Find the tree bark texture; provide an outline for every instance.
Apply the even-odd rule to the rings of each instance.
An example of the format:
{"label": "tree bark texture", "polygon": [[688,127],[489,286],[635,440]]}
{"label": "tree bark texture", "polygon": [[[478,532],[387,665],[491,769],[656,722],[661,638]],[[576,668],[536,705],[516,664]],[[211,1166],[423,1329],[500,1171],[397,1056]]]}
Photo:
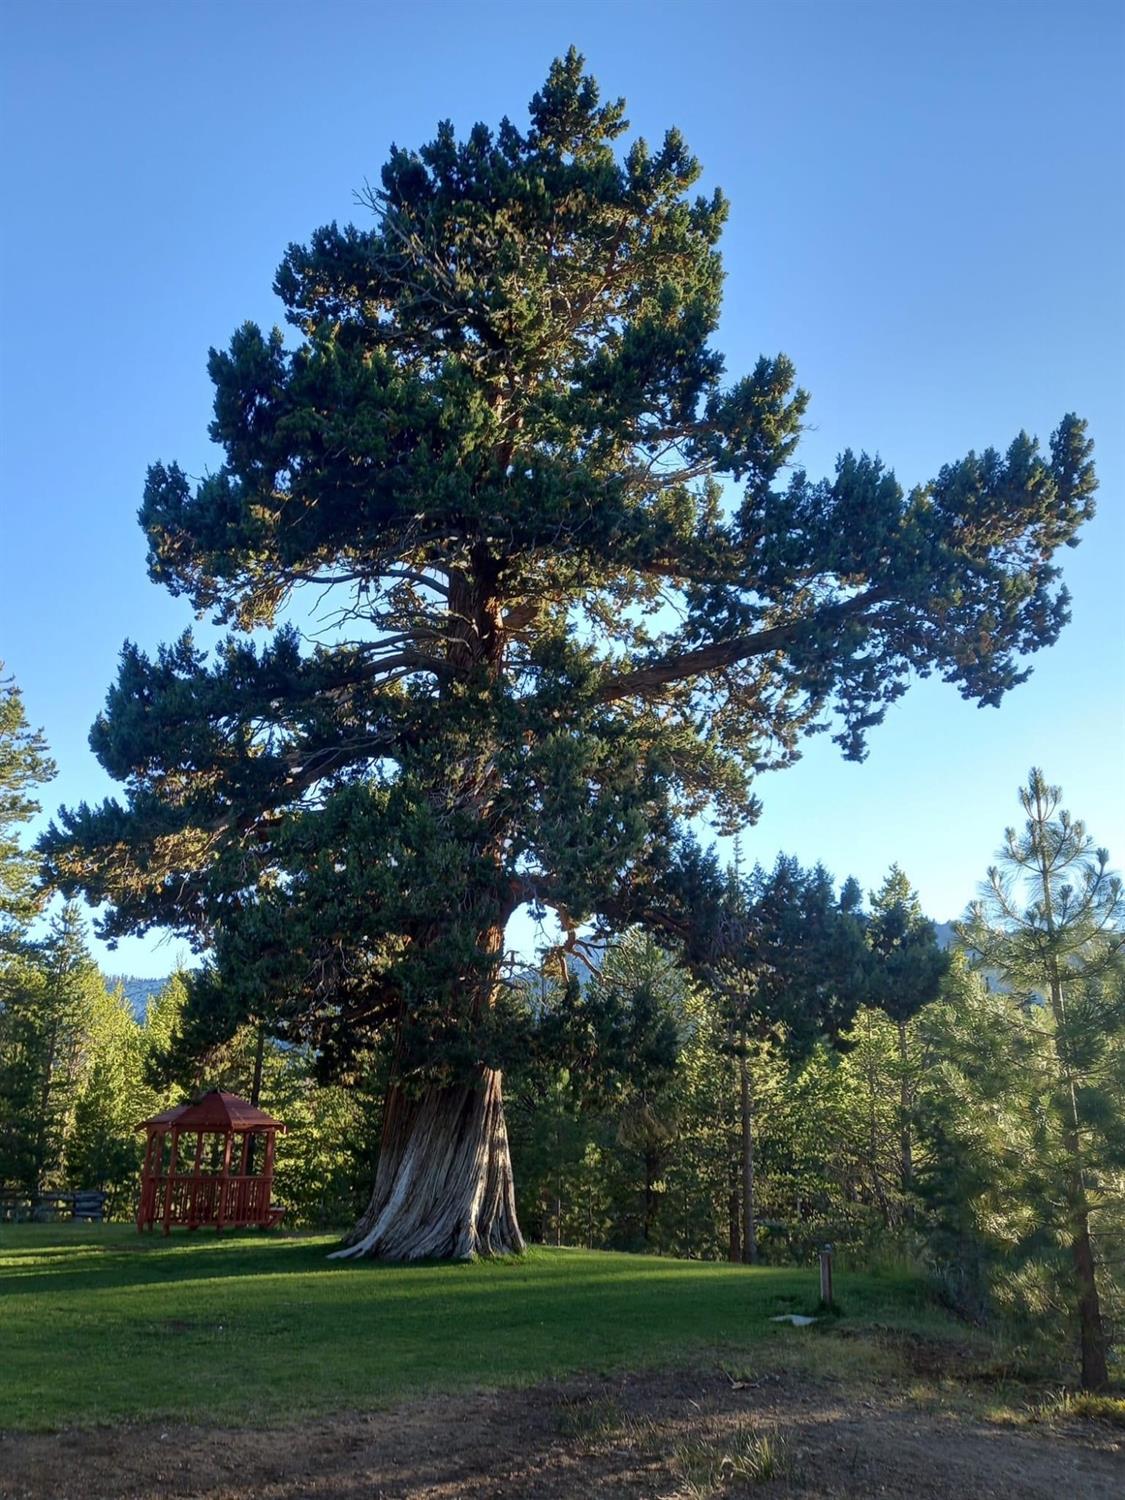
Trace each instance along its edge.
{"label": "tree bark texture", "polygon": [[745,1263],[757,1264],[758,1256],[756,1233],[754,1193],[753,1118],[753,1107],[748,1062],[746,1054],[746,1037],[744,1031],[739,1059],[741,1118],[741,1155],[743,1198],[743,1258]]}
{"label": "tree bark texture", "polygon": [[1081,1382],[1083,1390],[1096,1391],[1104,1389],[1109,1382],[1106,1333],[1102,1320],[1096,1280],[1095,1261],[1084,1204],[1076,1217],[1076,1230],[1071,1249],[1078,1295],[1077,1304],[1080,1332]]}
{"label": "tree bark texture", "polygon": [[335,1258],[372,1257],[387,1260],[456,1259],[521,1252],[525,1245],[518,1225],[499,1071],[483,1068],[476,1086],[429,1087],[415,1099],[393,1084],[388,1093],[376,1180],[370,1205]]}
{"label": "tree bark texture", "polygon": [[[1063,1142],[1071,1163],[1067,1194],[1072,1235],[1071,1248],[1079,1329],[1082,1388],[1098,1391],[1108,1385],[1108,1340],[1101,1314],[1096,1275],[1096,1265],[1089,1230],[1089,1205],[1083,1168],[1081,1123],[1074,1074],[1066,1036],[1066,998],[1063,985],[1063,966],[1052,946],[1046,955],[1051,1007],[1055,1024],[1054,1047],[1064,1089],[1060,1112],[1063,1120]],[[1057,935],[1049,853],[1041,836],[1037,843],[1038,870],[1045,923],[1052,945]],[[1036,800],[1037,824],[1041,830],[1047,817],[1042,803]]]}
{"label": "tree bark texture", "polygon": [[731,1187],[728,1198],[728,1231],[729,1239],[728,1260],[732,1263],[741,1263],[740,1199],[737,1187]]}

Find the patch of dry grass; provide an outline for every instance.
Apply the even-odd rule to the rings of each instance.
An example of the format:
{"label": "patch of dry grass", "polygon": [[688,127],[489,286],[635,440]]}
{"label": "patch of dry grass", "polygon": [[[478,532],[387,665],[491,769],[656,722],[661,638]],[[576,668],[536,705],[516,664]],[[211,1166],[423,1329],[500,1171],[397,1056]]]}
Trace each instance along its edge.
{"label": "patch of dry grass", "polygon": [[743,1423],[732,1432],[680,1446],[675,1453],[675,1465],[680,1479],[682,1500],[708,1500],[723,1493],[732,1485],[762,1485],[777,1481],[788,1481],[796,1475],[796,1459],[789,1442],[774,1431],[751,1423]]}

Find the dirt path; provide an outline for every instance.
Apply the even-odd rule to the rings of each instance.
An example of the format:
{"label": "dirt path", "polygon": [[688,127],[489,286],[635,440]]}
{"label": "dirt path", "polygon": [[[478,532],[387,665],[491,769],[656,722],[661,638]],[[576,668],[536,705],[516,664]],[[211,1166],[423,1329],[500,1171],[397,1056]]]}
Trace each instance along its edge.
{"label": "dirt path", "polygon": [[[740,1389],[715,1371],[699,1373],[648,1373],[494,1393],[420,1398],[377,1413],[341,1415],[267,1433],[179,1426],[123,1426],[40,1435],[0,1434],[0,1496],[5,1500],[370,1500],[398,1498],[576,1500],[586,1497],[681,1497],[685,1500],[765,1494],[826,1497],[908,1497],[912,1500],[1097,1500],[1125,1495],[1125,1434],[1093,1423],[1046,1434],[996,1426],[787,1375],[767,1376]],[[781,1473],[766,1482],[760,1478],[771,1452]]]}

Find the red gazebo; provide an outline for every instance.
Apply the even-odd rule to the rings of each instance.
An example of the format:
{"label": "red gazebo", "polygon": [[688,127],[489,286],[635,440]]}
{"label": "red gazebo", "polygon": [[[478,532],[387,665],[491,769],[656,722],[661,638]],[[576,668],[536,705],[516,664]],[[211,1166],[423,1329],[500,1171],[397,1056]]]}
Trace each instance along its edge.
{"label": "red gazebo", "polygon": [[[137,1218],[139,1232],[161,1223],[166,1236],[174,1224],[192,1228],[212,1225],[218,1229],[252,1226],[273,1227],[285,1211],[271,1204],[276,1133],[286,1131],[285,1125],[236,1095],[215,1089],[193,1103],[164,1111],[137,1126],[148,1132]],[[264,1142],[260,1171],[255,1172],[253,1142],[260,1135]]]}

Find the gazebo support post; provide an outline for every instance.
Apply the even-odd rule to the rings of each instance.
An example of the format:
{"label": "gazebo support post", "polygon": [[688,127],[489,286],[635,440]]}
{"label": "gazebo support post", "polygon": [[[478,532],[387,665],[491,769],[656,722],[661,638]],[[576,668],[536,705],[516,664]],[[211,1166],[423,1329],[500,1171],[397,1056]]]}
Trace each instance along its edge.
{"label": "gazebo support post", "polygon": [[240,1179],[238,1193],[238,1215],[241,1219],[246,1217],[246,1205],[249,1189],[247,1178],[249,1169],[249,1157],[252,1132],[246,1131],[243,1136],[239,1175]]}
{"label": "gazebo support post", "polygon": [[154,1229],[156,1220],[163,1206],[159,1198],[160,1181],[163,1173],[166,1132],[158,1128],[152,1135],[152,1152],[150,1162],[151,1181],[149,1187],[149,1199],[146,1212],[146,1225],[151,1233]]}
{"label": "gazebo support post", "polygon": [[174,1125],[171,1132],[171,1154],[165,1186],[163,1222],[163,1232],[165,1236],[170,1235],[173,1202],[174,1180],[178,1156],[179,1131]]}
{"label": "gazebo support post", "polygon": [[269,1228],[275,1146],[275,1131],[271,1129],[266,1132],[265,1158],[263,1170],[261,1191],[263,1199],[259,1206],[259,1222],[261,1226]]}
{"label": "gazebo support post", "polygon": [[222,1167],[218,1188],[217,1221],[217,1232],[223,1231],[228,1188],[233,1138],[232,1134],[228,1132],[225,1138]]}
{"label": "gazebo support post", "polygon": [[201,1168],[204,1144],[204,1130],[199,1130],[197,1137],[197,1144],[194,1158],[189,1217],[189,1229],[194,1230],[198,1225],[197,1201],[201,1180]]}

